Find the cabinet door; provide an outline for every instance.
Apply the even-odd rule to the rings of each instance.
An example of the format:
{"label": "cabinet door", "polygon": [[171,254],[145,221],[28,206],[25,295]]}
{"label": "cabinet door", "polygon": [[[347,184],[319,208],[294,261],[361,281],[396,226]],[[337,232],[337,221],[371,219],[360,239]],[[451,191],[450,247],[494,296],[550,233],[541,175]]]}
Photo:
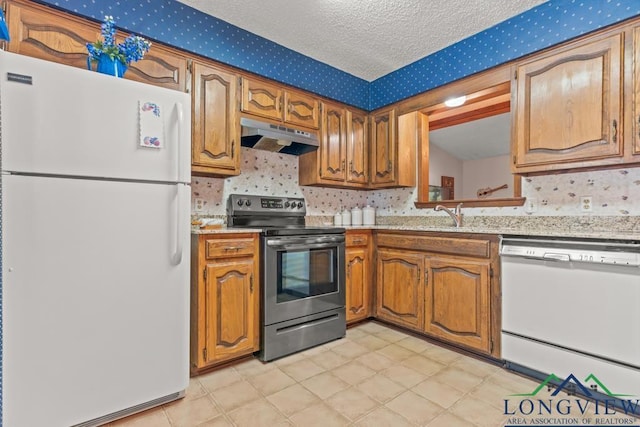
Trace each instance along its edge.
{"label": "cabinet door", "polygon": [[248,113],[281,121],[283,116],[282,112],[283,92],[279,86],[260,81],[256,81],[244,78],[242,80],[242,102],[241,107],[242,111]]}
{"label": "cabinet door", "polygon": [[346,137],[346,129],[345,110],[339,106],[324,103],[323,107],[321,137],[320,156],[321,161],[320,168],[320,176],[322,180],[338,181],[343,182],[346,177],[345,163]]}
{"label": "cabinet door", "polygon": [[193,92],[192,100],[193,104],[192,151],[192,171],[197,174],[238,175],[240,167],[239,162],[240,134],[239,121],[237,117],[237,76],[203,64],[194,63],[193,72]]}
{"label": "cabinet door", "polygon": [[[7,49],[12,52],[81,68],[87,68],[87,42],[93,42],[101,38],[99,25],[68,14],[38,5],[32,4],[26,5],[19,2],[13,2],[8,5],[7,16],[12,37]],[[153,43],[150,50],[141,61],[131,63],[123,78],[182,91],[186,90],[186,58],[157,43]],[[118,40],[122,41],[127,34],[118,32]]]}
{"label": "cabinet door", "polygon": [[634,30],[634,70],[633,83],[634,105],[634,112],[632,120],[633,126],[633,149],[632,151],[634,155],[640,155],[640,27],[636,27]]}
{"label": "cabinet door", "polygon": [[417,330],[422,330],[424,323],[424,302],[423,255],[411,252],[380,249],[377,254],[377,290],[376,315],[382,319]]}
{"label": "cabinet door", "polygon": [[303,94],[287,91],[285,94],[285,102],[284,121],[291,124],[298,125],[314,129],[318,129],[319,125],[319,111],[320,111],[318,99]]}
{"label": "cabinet door", "polygon": [[613,36],[586,44],[560,53],[519,65],[516,76],[517,98],[515,116],[515,146],[514,171],[529,171],[567,168],[563,163],[588,161],[592,164],[606,163],[605,159],[623,156],[622,120],[623,110],[622,88],[623,34]]}
{"label": "cabinet door", "polygon": [[488,353],[490,352],[490,280],[489,276],[490,266],[490,261],[465,261],[452,258],[434,258],[427,261],[427,282],[425,286],[425,332],[448,341],[466,346]]}
{"label": "cabinet door", "polygon": [[346,250],[346,266],[347,270],[346,275],[346,318],[347,322],[365,319],[369,317],[370,295],[370,262],[367,248],[350,248]]}
{"label": "cabinet door", "polygon": [[395,145],[396,141],[395,132],[395,110],[389,110],[372,116],[371,151],[371,182],[373,185],[382,184],[393,184],[395,179]]}
{"label": "cabinet door", "polygon": [[351,183],[364,184],[368,183],[368,131],[368,123],[366,114],[347,111],[346,119],[347,121],[346,144],[347,176],[347,182]]}
{"label": "cabinet door", "polygon": [[205,364],[213,363],[251,353],[257,350],[257,296],[255,267],[253,259],[241,259],[229,261],[218,261],[206,265],[205,293],[205,334],[203,356]]}

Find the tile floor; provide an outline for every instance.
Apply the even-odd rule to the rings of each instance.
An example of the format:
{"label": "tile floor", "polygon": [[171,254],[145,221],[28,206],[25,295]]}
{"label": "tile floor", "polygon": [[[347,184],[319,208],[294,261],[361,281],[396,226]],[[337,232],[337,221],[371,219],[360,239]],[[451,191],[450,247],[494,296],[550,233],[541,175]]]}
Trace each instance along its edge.
{"label": "tile floor", "polygon": [[113,427],[132,427],[297,426],[375,426],[484,427],[503,426],[509,420],[504,414],[504,399],[515,393],[525,393],[536,389],[538,383],[518,376],[495,366],[438,346],[421,339],[373,321],[348,329],[345,338],[266,364],[253,359],[207,374],[191,378],[185,399],[109,424]]}

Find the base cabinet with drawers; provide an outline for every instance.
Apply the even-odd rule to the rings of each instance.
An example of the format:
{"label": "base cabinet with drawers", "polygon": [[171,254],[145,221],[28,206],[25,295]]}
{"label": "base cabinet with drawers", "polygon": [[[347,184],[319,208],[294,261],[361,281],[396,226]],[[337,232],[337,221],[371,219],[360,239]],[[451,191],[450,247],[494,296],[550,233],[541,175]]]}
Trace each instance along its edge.
{"label": "base cabinet with drawers", "polygon": [[260,286],[258,262],[259,252],[259,235],[255,233],[223,234],[192,235],[191,322],[191,373],[196,374],[218,364],[259,351],[259,304]]}
{"label": "base cabinet with drawers", "polygon": [[346,262],[346,317],[347,323],[351,323],[367,319],[371,314],[371,248],[370,243],[372,239],[370,231],[358,231],[348,230],[346,233],[346,248],[345,252]]}
{"label": "base cabinet with drawers", "polygon": [[376,262],[376,297],[375,316],[380,319],[480,353],[499,357],[500,299],[498,249],[498,236],[466,235],[460,238],[434,234],[379,231],[376,236],[377,257]]}

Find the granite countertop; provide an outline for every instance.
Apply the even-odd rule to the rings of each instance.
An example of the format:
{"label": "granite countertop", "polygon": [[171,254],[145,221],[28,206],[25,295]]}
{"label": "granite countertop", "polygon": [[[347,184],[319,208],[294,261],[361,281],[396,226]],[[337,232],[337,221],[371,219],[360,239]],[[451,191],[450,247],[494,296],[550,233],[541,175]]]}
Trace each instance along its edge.
{"label": "granite countertop", "polygon": [[191,234],[221,234],[244,233],[258,233],[262,231],[262,229],[246,228],[241,229],[235,228],[228,228],[224,225],[223,227],[214,229],[203,229],[192,227]]}

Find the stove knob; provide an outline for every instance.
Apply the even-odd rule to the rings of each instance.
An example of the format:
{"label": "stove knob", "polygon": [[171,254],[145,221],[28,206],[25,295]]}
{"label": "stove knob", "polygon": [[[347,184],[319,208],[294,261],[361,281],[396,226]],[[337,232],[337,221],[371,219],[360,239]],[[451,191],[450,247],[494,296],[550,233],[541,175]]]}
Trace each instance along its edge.
{"label": "stove knob", "polygon": [[251,206],[251,200],[246,200],[246,206]]}
{"label": "stove knob", "polygon": [[239,199],[237,202],[238,206],[243,206],[244,202],[242,199]]}
{"label": "stove knob", "polygon": [[301,208],[305,205],[301,202],[298,202],[297,205],[298,208]]}
{"label": "stove knob", "polygon": [[288,202],[287,200],[284,204],[285,209],[286,208],[289,208],[290,204],[289,200]]}
{"label": "stove knob", "polygon": [[292,203],[291,204],[291,209],[295,209],[296,207],[296,203],[294,202]]}

